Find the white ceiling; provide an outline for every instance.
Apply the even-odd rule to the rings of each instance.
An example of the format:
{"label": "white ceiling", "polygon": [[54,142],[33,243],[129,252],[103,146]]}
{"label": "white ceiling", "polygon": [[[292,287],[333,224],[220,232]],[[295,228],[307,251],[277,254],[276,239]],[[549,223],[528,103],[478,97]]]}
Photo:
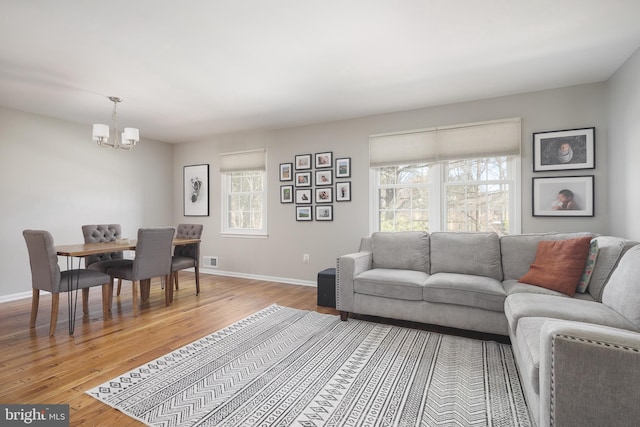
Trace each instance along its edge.
{"label": "white ceiling", "polygon": [[89,125],[95,122],[110,123],[112,104],[106,97],[112,95],[124,98],[118,108],[119,126],[139,127],[141,136],[174,143],[198,140],[215,133],[280,128],[607,80],[640,45],[640,0],[180,0],[0,0],[0,105]]}

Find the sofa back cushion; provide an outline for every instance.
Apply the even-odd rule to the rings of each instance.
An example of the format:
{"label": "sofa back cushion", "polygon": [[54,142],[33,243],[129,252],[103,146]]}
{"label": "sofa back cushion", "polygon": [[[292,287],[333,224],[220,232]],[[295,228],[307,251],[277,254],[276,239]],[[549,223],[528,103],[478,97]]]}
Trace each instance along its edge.
{"label": "sofa back cushion", "polygon": [[502,280],[502,273],[499,236],[495,233],[489,232],[433,232],[431,236],[431,274],[440,273],[448,273],[469,274],[493,278],[497,280]]}
{"label": "sofa back cushion", "polygon": [[627,251],[620,260],[617,267],[613,271],[603,292],[602,298],[602,302],[609,307],[622,315],[640,329],[640,246],[636,245]]}
{"label": "sofa back cushion", "polygon": [[602,301],[603,295],[603,290],[616,266],[626,251],[638,243],[618,237],[608,236],[599,236],[595,239],[598,243],[598,255],[587,290],[595,300]]}
{"label": "sofa back cushion", "polygon": [[535,259],[539,242],[543,240],[562,240],[590,236],[594,234],[587,232],[579,232],[577,233],[540,233],[502,236],[500,239],[502,267],[503,268],[504,280],[517,280],[528,272]]}
{"label": "sofa back cushion", "polygon": [[372,263],[372,268],[403,269],[421,271],[429,274],[430,266],[430,261],[429,234],[425,232],[415,231],[409,231],[405,232],[377,232],[372,234],[371,239]]}

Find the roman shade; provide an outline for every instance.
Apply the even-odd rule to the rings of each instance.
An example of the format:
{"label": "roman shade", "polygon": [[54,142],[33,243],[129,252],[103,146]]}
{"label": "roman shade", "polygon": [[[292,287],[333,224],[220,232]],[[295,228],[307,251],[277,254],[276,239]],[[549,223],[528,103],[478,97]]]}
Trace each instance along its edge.
{"label": "roman shade", "polygon": [[371,135],[369,139],[370,155],[370,167],[380,167],[395,164],[402,164],[443,161],[447,160],[501,156],[520,155],[521,149],[521,118],[510,118],[500,120],[471,123],[394,133]]}
{"label": "roman shade", "polygon": [[266,170],[266,149],[253,150],[227,153],[220,153],[220,173],[226,173],[245,171]]}

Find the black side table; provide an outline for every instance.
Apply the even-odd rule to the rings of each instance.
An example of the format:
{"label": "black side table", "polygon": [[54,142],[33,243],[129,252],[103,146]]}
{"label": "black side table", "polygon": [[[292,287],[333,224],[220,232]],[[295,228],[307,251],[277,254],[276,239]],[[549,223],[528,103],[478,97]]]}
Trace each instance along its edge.
{"label": "black side table", "polygon": [[327,307],[336,307],[336,268],[328,268],[318,273],[317,284],[317,305]]}

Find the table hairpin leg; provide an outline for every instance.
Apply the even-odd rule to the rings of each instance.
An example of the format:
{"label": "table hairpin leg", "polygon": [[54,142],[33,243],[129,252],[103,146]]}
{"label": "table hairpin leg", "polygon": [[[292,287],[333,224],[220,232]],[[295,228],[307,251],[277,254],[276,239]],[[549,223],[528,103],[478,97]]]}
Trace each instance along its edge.
{"label": "table hairpin leg", "polygon": [[69,335],[73,335],[75,327],[75,317],[77,304],[79,284],[80,275],[79,264],[76,278],[76,282],[75,293],[74,291],[73,280],[74,276],[73,271],[73,256],[67,256],[67,265],[68,275],[67,279],[68,283],[68,307],[69,329]]}

